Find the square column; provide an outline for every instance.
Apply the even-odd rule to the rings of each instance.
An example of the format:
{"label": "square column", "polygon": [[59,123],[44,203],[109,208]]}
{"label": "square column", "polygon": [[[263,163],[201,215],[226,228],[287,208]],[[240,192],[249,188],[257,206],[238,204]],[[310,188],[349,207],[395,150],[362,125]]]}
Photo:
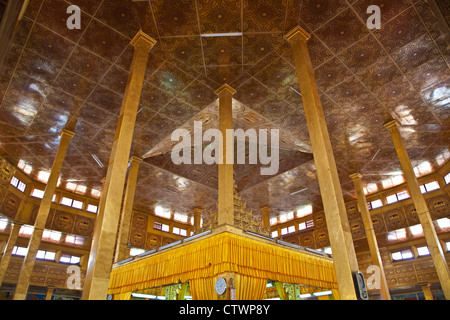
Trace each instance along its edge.
{"label": "square column", "polygon": [[13,223],[12,224],[11,231],[5,248],[0,262],[0,287],[3,282],[4,277],[8,268],[12,253],[13,249],[16,244],[16,243],[21,226],[21,224]]}
{"label": "square column", "polygon": [[433,260],[442,289],[447,300],[450,300],[450,271],[445,258],[444,253],[436,233],[427,204],[423,195],[420,190],[419,184],[416,177],[410,161],[409,156],[405,148],[398,128],[398,124],[396,120],[392,120],[383,125],[388,129],[393,141],[407,185],[417,213],[420,222],[422,226],[426,242]]}
{"label": "square column", "polygon": [[365,230],[367,240],[372,261],[372,263],[380,268],[380,294],[382,299],[387,300],[391,300],[389,289],[387,283],[383,265],[379,250],[371,216],[367,207],[367,202],[362,185],[361,180],[362,175],[358,173],[350,175],[355,185],[359,210],[361,214]]}
{"label": "square column", "polygon": [[232,150],[227,150],[228,145],[227,140],[226,129],[233,129],[232,116],[232,96],[237,91],[227,84],[224,84],[213,93],[219,95],[219,130],[221,131],[223,139],[222,154],[219,155],[218,174],[218,225],[234,225],[234,191],[233,187],[234,183],[233,168],[233,164],[227,164],[227,152],[235,152]]}
{"label": "square column", "polygon": [[283,37],[291,43],[303,103],[317,174],[329,234],[339,291],[341,299],[357,299],[352,276],[352,271],[358,270],[358,265],[352,239],[343,196],[329,136],[316,82],[307,44],[310,35],[300,27],[296,27]]}
{"label": "square column", "polygon": [[36,218],[33,231],[28,243],[27,253],[24,259],[17,283],[14,295],[14,300],[25,300],[27,293],[38,250],[40,245],[42,236],[50,210],[53,198],[66,154],[70,142],[75,133],[67,129],[63,129],[60,135],[61,136],[60,141],[50,173]]}
{"label": "square column", "polygon": [[194,223],[194,233],[196,234],[200,233],[201,227],[201,215],[203,211],[203,209],[201,208],[195,208],[191,211],[193,211]]}
{"label": "square column", "polygon": [[141,31],[139,31],[130,43],[134,46],[134,55],[120,113],[117,127],[112,147],[106,178],[100,201],[99,210],[95,231],[92,243],[83,294],[83,299],[103,300],[107,298],[107,292],[113,260],[122,201],[127,169],[137,113],[143,85],[150,50],[155,45],[156,41]]}
{"label": "square column", "polygon": [[115,256],[115,262],[123,260],[129,257],[129,252],[127,244],[128,242],[132,214],[135,194],[136,186],[138,175],[139,165],[143,160],[136,157],[132,157],[129,162],[130,166],[128,172],[127,182],[126,187],[125,194],[123,202],[121,218]]}

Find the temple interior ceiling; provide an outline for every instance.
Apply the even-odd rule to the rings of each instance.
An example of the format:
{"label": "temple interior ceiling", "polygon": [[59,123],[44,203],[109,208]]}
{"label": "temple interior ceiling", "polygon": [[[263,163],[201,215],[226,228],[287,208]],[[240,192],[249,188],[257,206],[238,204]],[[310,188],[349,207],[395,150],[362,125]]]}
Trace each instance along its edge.
{"label": "temple interior ceiling", "polygon": [[[139,28],[158,41],[151,51],[137,118],[131,155],[146,158],[140,167],[135,203],[141,210],[149,210],[158,204],[179,212],[190,212],[193,207],[215,208],[217,197],[217,165],[175,165],[171,160],[171,134],[177,127],[192,130],[194,121],[202,121],[203,129],[218,127],[218,101],[214,91],[225,82],[237,90],[233,97],[234,128],[280,129],[280,169],[275,176],[260,176],[260,165],[235,165],[235,180],[242,197],[257,215],[261,206],[270,206],[273,214],[294,209],[301,205],[310,204],[318,211],[322,205],[297,76],[289,43],[282,36],[298,24],[311,34],[308,44],[345,200],[355,200],[354,186],[349,175],[357,171],[362,174],[365,185],[376,191],[399,182],[401,168],[384,122],[389,116],[397,119],[413,165],[420,176],[434,171],[450,158],[449,148],[450,60],[449,51],[436,21],[424,0],[308,0],[234,1],[190,0],[119,1],[113,0],[31,0],[18,28],[5,66],[0,77],[0,152],[16,166],[21,160],[33,168],[30,175],[36,179],[40,171],[49,171],[59,142],[58,134],[72,116],[78,119],[61,175],[61,187],[70,182],[100,191],[101,180],[105,175],[133,53],[130,42]],[[370,30],[366,27],[367,7],[374,4],[381,7],[381,30]],[[66,28],[67,8],[72,3],[82,9],[80,30]],[[210,34],[233,33],[228,36]]]}

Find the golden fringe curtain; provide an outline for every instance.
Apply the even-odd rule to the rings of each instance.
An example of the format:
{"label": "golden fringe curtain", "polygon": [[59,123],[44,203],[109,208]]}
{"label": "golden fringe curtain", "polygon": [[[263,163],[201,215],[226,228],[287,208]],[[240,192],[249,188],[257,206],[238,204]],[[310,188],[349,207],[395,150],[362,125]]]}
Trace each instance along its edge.
{"label": "golden fringe curtain", "polygon": [[131,293],[133,292],[127,292],[123,293],[115,294],[113,296],[113,300],[130,300],[131,296]]}
{"label": "golden fringe curtain", "polygon": [[207,278],[202,278],[192,279],[189,281],[192,298],[194,300],[217,300],[217,295],[215,291],[215,277],[211,277]]}
{"label": "golden fringe curtain", "polygon": [[239,274],[235,274],[235,278],[236,300],[262,300],[266,289],[267,279],[251,277],[244,275]]}
{"label": "golden fringe curtain", "polygon": [[[196,287],[196,279],[213,279],[216,275],[227,272],[233,272],[243,276],[255,278],[262,282],[268,279],[289,283],[297,283],[324,288],[337,289],[334,267],[331,260],[296,251],[286,248],[226,232],[185,245],[178,248],[165,251],[147,258],[114,268],[111,273],[108,294],[124,293],[147,288],[188,281]],[[243,283],[249,280],[244,278]],[[198,281],[197,286],[202,285]],[[210,286],[214,291],[214,285]]]}

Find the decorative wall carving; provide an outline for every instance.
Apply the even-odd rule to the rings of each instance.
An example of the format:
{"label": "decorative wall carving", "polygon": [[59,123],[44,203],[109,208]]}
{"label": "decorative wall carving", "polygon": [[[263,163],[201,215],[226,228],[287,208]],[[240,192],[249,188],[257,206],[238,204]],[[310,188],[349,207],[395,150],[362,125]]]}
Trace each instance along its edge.
{"label": "decorative wall carving", "polygon": [[7,186],[11,180],[12,177],[15,171],[15,169],[13,165],[12,165],[2,157],[0,157],[0,186]]}
{"label": "decorative wall carving", "polygon": [[93,232],[95,221],[94,219],[79,215],[77,215],[75,219],[74,228],[74,233],[78,235],[85,236],[89,237],[93,235]]}
{"label": "decorative wall carving", "polygon": [[361,215],[358,209],[356,200],[352,202],[346,203],[346,208],[348,220],[351,220],[361,218]]}
{"label": "decorative wall carving", "polygon": [[15,218],[16,215],[21,201],[21,198],[11,192],[7,192],[3,201],[1,209],[2,209],[2,213],[6,216],[11,218]]}
{"label": "decorative wall carving", "polygon": [[349,221],[349,223],[351,232],[353,240],[357,239],[361,239],[366,237],[365,230],[363,222],[361,218],[358,219],[352,220]]}
{"label": "decorative wall carving", "polygon": [[390,210],[384,213],[384,218],[386,226],[388,231],[392,231],[397,229],[406,227],[407,225],[406,218],[404,213],[402,209],[393,209],[395,210]]}
{"label": "decorative wall carving", "polygon": [[414,205],[415,204],[409,204],[404,207],[405,212],[405,216],[407,220],[409,225],[415,225],[420,223],[419,219],[417,215],[416,209]]}
{"label": "decorative wall carving", "polygon": [[[31,285],[44,286],[53,286],[58,288],[67,289],[67,278],[71,275],[67,273],[68,265],[62,264],[55,264],[54,262],[38,261],[35,264],[31,277],[30,282]],[[16,283],[21,269],[23,258],[12,257],[6,274],[4,279],[4,283]],[[81,270],[81,287],[83,287],[86,273],[86,270]]]}
{"label": "decorative wall carving", "polygon": [[130,232],[129,240],[132,245],[138,247],[144,247],[145,245],[146,235],[146,231],[144,230],[133,228],[132,229],[131,227]]}
{"label": "decorative wall carving", "polygon": [[300,234],[300,245],[308,247],[314,247],[315,245],[314,235],[313,231],[308,231],[310,232],[305,232]]}
{"label": "decorative wall carving", "polygon": [[52,226],[52,229],[67,233],[71,233],[74,225],[75,215],[71,213],[57,210],[56,211],[54,215]]}
{"label": "decorative wall carving", "polygon": [[138,229],[145,230],[147,229],[148,217],[146,214],[134,211],[133,210],[132,221],[132,227]]}
{"label": "decorative wall carving", "polygon": [[326,227],[326,223],[325,214],[323,211],[319,211],[321,212],[315,213],[313,215],[314,226],[317,228],[322,228]]}
{"label": "decorative wall carving", "polygon": [[314,233],[315,243],[317,247],[324,247],[329,246],[330,242],[329,243],[328,233],[327,229],[318,229],[320,230],[315,230]]}
{"label": "decorative wall carving", "polygon": [[441,196],[434,197],[428,200],[427,202],[430,213],[433,220],[445,217],[449,215],[450,201],[448,196],[446,195],[439,195]]}
{"label": "decorative wall carving", "polygon": [[159,246],[160,244],[160,238],[158,235],[150,233],[147,233],[146,246],[150,248],[155,248]]}

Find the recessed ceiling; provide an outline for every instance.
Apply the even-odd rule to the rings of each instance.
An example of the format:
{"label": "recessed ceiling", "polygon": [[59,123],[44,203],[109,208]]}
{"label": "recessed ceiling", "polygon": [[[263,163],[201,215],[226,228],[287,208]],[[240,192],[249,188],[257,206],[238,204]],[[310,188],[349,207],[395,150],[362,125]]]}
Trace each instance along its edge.
{"label": "recessed ceiling", "polygon": [[[196,120],[202,121],[205,127],[217,126],[217,96],[212,92],[225,82],[236,89],[234,115],[236,128],[272,128],[280,130],[280,171],[275,177],[261,177],[257,167],[236,165],[235,179],[243,198],[257,214],[261,206],[271,206],[273,215],[309,203],[317,210],[322,208],[314,163],[308,150],[309,138],[291,50],[282,35],[299,24],[312,35],[308,43],[345,199],[349,201],[355,198],[353,183],[348,175],[360,171],[366,184],[376,184],[378,190],[402,172],[388,133],[382,124],[388,115],[398,119],[402,125],[400,129],[413,164],[423,174],[435,170],[449,159],[448,140],[449,135],[450,61],[447,45],[434,18],[425,1],[337,0],[245,1],[161,0],[136,2],[129,0],[31,0],[24,17],[18,27],[10,53],[0,78],[0,150],[13,165],[22,160],[33,168],[31,175],[36,177],[40,170],[50,170],[59,141],[58,134],[70,117],[78,117],[75,136],[71,142],[61,176],[63,182],[70,180],[98,190],[107,170],[98,163],[107,164],[133,52],[130,41],[139,28],[158,41],[151,51],[133,141],[132,156],[149,155],[140,167],[135,203],[137,208],[149,210],[158,203],[175,211],[188,212],[194,207],[201,206],[208,210],[214,209],[217,201],[217,167],[204,165],[176,167],[170,160],[170,133],[177,128],[188,128]],[[366,29],[366,8],[374,3],[382,7],[381,30]],[[82,9],[82,30],[69,30],[66,26],[67,8],[72,3]]]}

